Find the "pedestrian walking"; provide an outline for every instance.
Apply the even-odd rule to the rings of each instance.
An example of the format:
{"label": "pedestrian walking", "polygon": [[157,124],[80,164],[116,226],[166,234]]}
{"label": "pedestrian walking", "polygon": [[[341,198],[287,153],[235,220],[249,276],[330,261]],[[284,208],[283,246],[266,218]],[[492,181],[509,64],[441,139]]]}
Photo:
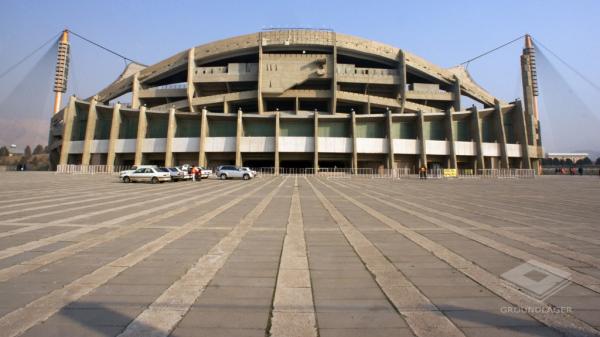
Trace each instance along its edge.
{"label": "pedestrian walking", "polygon": [[420,167],[419,171],[419,175],[420,179],[426,179],[427,177],[427,170],[425,166],[424,165]]}
{"label": "pedestrian walking", "polygon": [[196,177],[198,170],[195,166],[192,166],[191,172],[192,176],[192,181],[194,182],[196,181]]}

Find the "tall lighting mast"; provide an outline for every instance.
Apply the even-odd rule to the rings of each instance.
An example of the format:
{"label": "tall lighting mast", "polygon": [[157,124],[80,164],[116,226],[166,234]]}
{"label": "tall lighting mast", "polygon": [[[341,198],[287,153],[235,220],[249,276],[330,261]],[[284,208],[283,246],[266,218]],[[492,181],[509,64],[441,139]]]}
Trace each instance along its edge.
{"label": "tall lighting mast", "polygon": [[60,109],[62,98],[62,94],[66,92],[67,86],[68,72],[70,52],[70,47],[68,39],[70,34],[66,28],[62,33],[61,37],[58,44],[57,60],[55,74],[54,89],[55,95],[54,108],[53,113],[56,114]]}

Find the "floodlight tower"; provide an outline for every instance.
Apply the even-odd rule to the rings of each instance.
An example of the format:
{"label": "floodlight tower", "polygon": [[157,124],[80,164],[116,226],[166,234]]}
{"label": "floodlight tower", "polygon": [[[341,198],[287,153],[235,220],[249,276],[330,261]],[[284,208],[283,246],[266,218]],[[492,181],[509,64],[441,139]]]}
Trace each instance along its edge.
{"label": "floodlight tower", "polygon": [[[529,145],[534,146],[536,150],[536,157],[539,158],[543,157],[543,152],[541,138],[539,117],[538,104],[538,97],[539,93],[538,84],[535,51],[531,35],[525,34],[525,46],[521,58],[522,81],[525,110],[527,118],[526,122]],[[536,168],[540,173],[539,160],[535,159],[531,166]]]}
{"label": "floodlight tower", "polygon": [[69,32],[66,28],[62,33],[61,37],[58,43],[57,62],[56,61],[55,78],[54,87],[55,97],[54,108],[53,113],[56,114],[60,109],[62,98],[62,94],[66,92],[67,86],[68,72],[70,52],[69,37]]}

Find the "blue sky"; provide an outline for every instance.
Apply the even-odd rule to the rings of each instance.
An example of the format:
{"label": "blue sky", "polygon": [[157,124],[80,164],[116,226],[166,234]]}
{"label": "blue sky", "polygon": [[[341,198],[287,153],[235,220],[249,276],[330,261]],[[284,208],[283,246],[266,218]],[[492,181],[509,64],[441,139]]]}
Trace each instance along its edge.
{"label": "blue sky", "polygon": [[[142,63],[152,64],[182,50],[214,40],[257,31],[265,27],[322,27],[387,43],[405,49],[444,67],[453,66],[525,33],[530,33],[595,82],[600,82],[600,52],[599,33],[600,1],[589,0],[569,1],[474,1],[467,0],[445,1],[151,1],[25,1],[3,0],[0,15],[0,73],[50,37],[66,27]],[[69,91],[86,98],[111,82],[122,71],[123,61],[73,37],[71,74]],[[508,101],[521,96],[519,60],[522,43],[516,43],[469,65],[469,70],[477,81],[493,94]],[[0,105],[17,82],[21,81],[43,53],[38,53],[34,58],[0,80]],[[51,88],[45,92],[28,92],[31,108],[42,118],[51,116]],[[589,106],[599,93],[565,70],[564,75]],[[0,106],[0,117],[5,111],[7,106]]]}

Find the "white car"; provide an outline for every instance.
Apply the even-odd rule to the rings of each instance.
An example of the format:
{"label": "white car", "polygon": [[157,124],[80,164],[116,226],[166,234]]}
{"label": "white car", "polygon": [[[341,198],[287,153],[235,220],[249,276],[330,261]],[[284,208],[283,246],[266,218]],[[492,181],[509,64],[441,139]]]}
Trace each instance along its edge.
{"label": "white car", "polygon": [[146,182],[157,183],[171,180],[171,173],[165,168],[149,167],[144,168],[140,168],[130,173],[123,171],[124,173],[120,174],[120,179],[125,183],[141,181],[139,182]]}
{"label": "white car", "polygon": [[248,167],[241,167],[241,170],[249,172],[251,172],[253,176],[256,176],[257,174],[258,173],[254,170],[252,170]]}
{"label": "white car", "polygon": [[212,170],[208,169],[205,167],[198,167],[199,171],[200,169],[200,174],[201,178],[208,178],[213,173]]}
{"label": "white car", "polygon": [[124,170],[119,172],[120,177],[127,176],[131,174],[137,170],[137,169],[144,168],[155,168],[158,166],[154,165],[139,165],[135,166],[135,165],[129,170]]}
{"label": "white car", "polygon": [[224,165],[217,168],[216,176],[220,178],[221,180],[230,179],[240,178],[246,180],[252,179],[255,176],[253,172],[249,170],[244,170],[235,166],[228,165]]}

